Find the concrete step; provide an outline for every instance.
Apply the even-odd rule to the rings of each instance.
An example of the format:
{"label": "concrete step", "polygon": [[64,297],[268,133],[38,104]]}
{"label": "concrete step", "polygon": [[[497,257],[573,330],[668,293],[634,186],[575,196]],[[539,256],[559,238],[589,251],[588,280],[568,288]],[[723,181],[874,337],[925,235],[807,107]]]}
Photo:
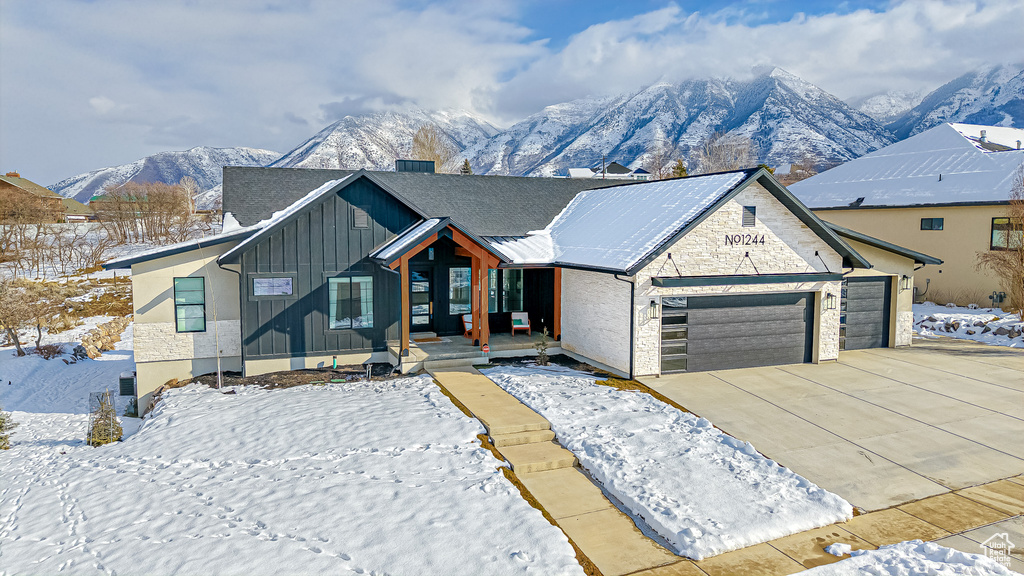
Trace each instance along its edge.
{"label": "concrete step", "polygon": [[528,444],[502,447],[499,451],[511,465],[513,471],[517,473],[527,473],[573,467],[577,464],[577,459],[573,454],[556,443],[552,442],[544,442],[540,443]]}
{"label": "concrete step", "polygon": [[412,332],[410,335],[410,339],[414,341],[419,338],[438,338],[437,334],[434,332]]}
{"label": "concrete step", "polygon": [[467,366],[480,365],[489,363],[489,359],[485,356],[474,356],[470,357],[461,357],[441,359],[434,359],[430,357],[422,362],[424,368],[429,371],[434,369]]}
{"label": "concrete step", "polygon": [[491,437],[492,444],[496,447],[502,447],[553,441],[555,437],[554,431],[549,430],[539,430],[505,434],[497,434]]}

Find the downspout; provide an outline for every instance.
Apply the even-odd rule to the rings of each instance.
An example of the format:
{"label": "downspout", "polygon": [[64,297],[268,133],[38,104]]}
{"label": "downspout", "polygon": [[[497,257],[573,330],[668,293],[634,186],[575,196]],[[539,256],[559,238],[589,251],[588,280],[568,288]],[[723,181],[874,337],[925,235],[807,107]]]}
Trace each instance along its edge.
{"label": "downspout", "polygon": [[629,304],[630,314],[629,339],[629,369],[628,376],[631,381],[633,379],[635,350],[634,351],[635,331],[635,282],[620,278],[618,274],[612,274],[615,279],[630,284],[630,300]]}
{"label": "downspout", "polygon": [[[218,257],[216,262],[219,269],[237,274],[239,278],[240,299],[239,304],[239,309],[240,331],[239,335],[240,341],[240,362],[244,374],[245,367],[244,358],[244,354],[245,346],[241,344],[243,329],[242,324],[245,320],[245,315],[242,310],[242,300],[247,294],[247,287],[243,284],[241,270],[237,271],[226,268],[221,264]],[[218,343],[218,388],[222,387],[221,386],[220,355],[219,342]]]}

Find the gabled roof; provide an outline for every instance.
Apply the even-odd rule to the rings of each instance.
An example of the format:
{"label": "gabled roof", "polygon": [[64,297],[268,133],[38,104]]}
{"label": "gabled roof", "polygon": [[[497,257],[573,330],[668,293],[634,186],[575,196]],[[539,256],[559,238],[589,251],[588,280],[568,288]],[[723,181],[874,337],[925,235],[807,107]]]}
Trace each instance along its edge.
{"label": "gabled roof", "polygon": [[72,198],[63,198],[63,202],[65,211],[65,214],[82,215],[94,215],[94,210]]}
{"label": "gabled roof", "polygon": [[384,265],[389,266],[400,258],[410,249],[415,247],[425,240],[449,227],[454,228],[488,251],[502,262],[507,263],[511,260],[485,240],[473,234],[448,216],[443,218],[433,218],[420,222],[381,246],[369,254],[370,258]]}
{"label": "gabled roof", "polygon": [[[371,180],[422,213],[424,218],[456,216],[460,225],[477,235],[520,235],[546,226],[579,191],[621,184],[621,181],[593,179],[546,178],[393,172],[365,172]],[[223,210],[234,214],[241,224],[250,225],[269,217],[276,211],[288,206],[325,182],[347,176],[354,171],[340,170],[243,167],[225,167],[224,171]]]}
{"label": "gabled roof", "polygon": [[18,176],[0,175],[0,180],[36,196],[46,198],[63,198],[59,195],[52,191],[25,178]]}
{"label": "gabled roof", "polygon": [[823,222],[830,228],[837,233],[841,237],[857,241],[870,246],[894,253],[901,256],[914,260],[915,263],[922,264],[940,265],[944,262],[937,258],[899,246],[871,236],[828,222]]}
{"label": "gabled roof", "polygon": [[862,197],[861,207],[1007,202],[1010,195],[1013,171],[1024,161],[1024,150],[992,151],[979,143],[981,129],[986,130],[987,141],[1007,144],[1016,134],[1018,139],[1024,139],[1024,129],[957,124],[942,124],[931,129],[791,185],[789,190],[810,207],[849,207]]}
{"label": "gabled roof", "polygon": [[651,182],[627,184],[612,188],[582,192],[544,229],[518,238],[491,238],[497,248],[518,264],[539,264],[546,257],[549,264],[634,275],[711,214],[752,183],[760,183],[823,240],[844,257],[844,266],[869,268],[870,264],[794,197],[763,168],[736,171]]}

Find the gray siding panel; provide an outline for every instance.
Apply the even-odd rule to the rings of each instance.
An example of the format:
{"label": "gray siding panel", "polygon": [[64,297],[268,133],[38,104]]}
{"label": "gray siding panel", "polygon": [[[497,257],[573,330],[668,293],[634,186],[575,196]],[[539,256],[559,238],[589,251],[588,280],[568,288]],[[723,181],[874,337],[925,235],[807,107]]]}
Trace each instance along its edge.
{"label": "gray siding panel", "polygon": [[887,347],[889,343],[891,297],[891,283],[888,277],[880,278],[848,278],[846,293],[846,317],[845,350],[870,348]]}

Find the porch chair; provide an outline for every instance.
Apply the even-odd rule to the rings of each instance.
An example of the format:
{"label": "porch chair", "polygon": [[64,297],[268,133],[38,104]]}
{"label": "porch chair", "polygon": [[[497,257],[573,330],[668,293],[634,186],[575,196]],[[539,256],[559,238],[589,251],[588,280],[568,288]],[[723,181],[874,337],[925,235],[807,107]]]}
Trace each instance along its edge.
{"label": "porch chair", "polygon": [[473,329],[472,320],[472,314],[462,314],[462,320],[464,328],[464,337],[468,338],[472,338],[472,327]]}
{"label": "porch chair", "polygon": [[527,331],[528,335],[532,335],[528,313],[524,312],[515,312],[511,313],[512,323],[512,336],[514,336],[516,330],[523,330]]}

